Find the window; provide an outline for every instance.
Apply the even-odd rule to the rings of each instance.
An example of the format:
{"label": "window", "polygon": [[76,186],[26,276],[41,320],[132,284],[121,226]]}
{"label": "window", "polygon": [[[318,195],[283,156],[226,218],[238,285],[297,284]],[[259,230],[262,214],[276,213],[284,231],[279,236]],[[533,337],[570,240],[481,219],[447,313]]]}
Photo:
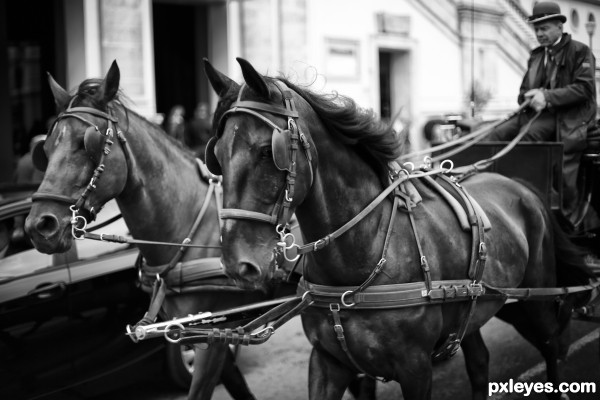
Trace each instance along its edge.
{"label": "window", "polygon": [[577,10],[573,9],[571,12],[571,18],[570,16],[571,22],[571,24],[574,29],[577,29],[579,26],[579,16]]}

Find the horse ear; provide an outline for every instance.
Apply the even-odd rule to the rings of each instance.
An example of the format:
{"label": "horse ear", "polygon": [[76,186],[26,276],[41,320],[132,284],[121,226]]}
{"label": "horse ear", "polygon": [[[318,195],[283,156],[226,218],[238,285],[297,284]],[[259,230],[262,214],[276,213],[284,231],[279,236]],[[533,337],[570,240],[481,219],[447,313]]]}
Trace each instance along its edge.
{"label": "horse ear", "polygon": [[51,89],[56,105],[59,110],[64,109],[67,105],[69,101],[70,97],[67,91],[55,81],[51,74],[47,71],[49,85]]}
{"label": "horse ear", "polygon": [[116,60],[114,60],[110,67],[104,80],[101,86],[101,91],[103,100],[107,103],[113,99],[116,95],[119,89],[120,79],[120,71],[118,66]]}
{"label": "horse ear", "polygon": [[269,100],[270,94],[267,83],[263,76],[257,72],[251,64],[247,60],[238,57],[237,60],[241,67],[244,79],[249,86],[260,96]]}
{"label": "horse ear", "polygon": [[216,69],[214,67],[208,60],[207,58],[203,58],[204,67],[205,73],[213,89],[219,97],[223,97],[233,85],[237,85],[237,83]]}

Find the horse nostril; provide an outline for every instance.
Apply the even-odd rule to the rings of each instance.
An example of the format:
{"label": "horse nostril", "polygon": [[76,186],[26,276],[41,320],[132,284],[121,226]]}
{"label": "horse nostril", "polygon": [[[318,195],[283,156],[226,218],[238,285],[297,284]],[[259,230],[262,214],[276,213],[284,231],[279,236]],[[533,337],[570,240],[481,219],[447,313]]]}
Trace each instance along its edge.
{"label": "horse nostril", "polygon": [[252,263],[245,262],[241,262],[239,266],[238,270],[240,277],[251,280],[260,277],[261,273],[261,272],[260,268]]}
{"label": "horse nostril", "polygon": [[45,237],[49,237],[56,233],[58,229],[59,225],[58,220],[55,216],[51,215],[42,215],[39,219],[37,223],[35,224],[35,228],[39,234]]}

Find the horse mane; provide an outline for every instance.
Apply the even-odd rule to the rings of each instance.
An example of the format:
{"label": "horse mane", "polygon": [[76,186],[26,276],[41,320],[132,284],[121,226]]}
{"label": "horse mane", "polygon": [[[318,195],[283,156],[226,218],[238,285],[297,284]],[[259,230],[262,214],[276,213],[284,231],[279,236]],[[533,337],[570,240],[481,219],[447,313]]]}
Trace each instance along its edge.
{"label": "horse mane", "polygon": [[131,122],[143,125],[142,130],[149,131],[150,128],[158,133],[155,137],[166,147],[171,147],[175,146],[184,156],[194,162],[196,158],[192,151],[183,145],[183,143],[167,134],[162,127],[129,108],[125,104],[132,101],[120,90],[110,102],[106,104],[97,96],[99,87],[103,81],[102,79],[91,78],[83,81],[79,86],[76,93],[72,98],[76,97],[73,106],[85,104],[87,106],[106,111],[108,106],[118,107],[122,109],[125,115],[125,123],[123,127],[124,132],[129,131]]}
{"label": "horse mane", "polygon": [[[342,143],[352,146],[356,146],[370,155],[375,159],[385,164],[395,160],[401,155],[402,147],[402,142],[397,134],[390,125],[380,120],[372,109],[361,108],[352,98],[335,92],[331,93],[316,93],[307,88],[301,87],[291,82],[287,78],[281,77],[278,79],[303,98],[313,109],[318,115],[328,131],[336,136]],[[266,78],[273,80],[275,78]]]}
{"label": "horse mane", "polygon": [[[330,94],[315,93],[308,88],[300,87],[284,77],[265,77],[268,82],[281,81],[305,100],[317,114],[328,131],[344,144],[353,146],[358,155],[371,165],[382,176],[382,183],[386,183],[387,163],[396,160],[402,153],[404,140],[393,129],[390,124],[386,124],[377,117],[373,110],[361,108],[353,99],[335,92]],[[237,98],[239,87],[233,84],[226,94],[221,97],[214,114],[213,121],[213,129],[219,129],[219,122],[223,114]],[[215,135],[220,134],[216,130]]]}

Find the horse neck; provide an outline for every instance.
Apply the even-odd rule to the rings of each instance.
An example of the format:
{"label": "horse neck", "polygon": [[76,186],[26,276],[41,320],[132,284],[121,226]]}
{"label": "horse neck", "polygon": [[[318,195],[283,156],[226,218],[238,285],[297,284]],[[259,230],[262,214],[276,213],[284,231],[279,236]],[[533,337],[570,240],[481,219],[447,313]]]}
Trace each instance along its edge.
{"label": "horse neck", "polygon": [[[117,198],[120,209],[133,237],[137,239],[181,243],[187,236],[199,213],[208,190],[208,186],[200,177],[196,163],[166,137],[166,133],[136,115],[130,115],[130,128],[125,134],[127,140],[128,162],[127,183],[123,191]],[[216,209],[212,201],[193,240],[194,244],[218,244],[218,228],[216,218],[206,218],[215,213]],[[150,265],[159,265],[169,262],[178,248],[152,245],[140,245],[140,250]],[[210,251],[201,249],[188,249],[185,258],[202,257],[209,256]]]}
{"label": "horse neck", "polygon": [[[319,163],[312,188],[307,198],[295,211],[307,241],[317,240],[333,232],[362,211],[383,190],[379,177],[372,167],[355,153],[350,147],[334,141],[325,131],[312,135],[313,139],[318,138],[316,145],[319,155]],[[391,202],[386,199],[383,203],[357,224],[322,250],[313,253],[315,263],[308,266],[307,275],[312,282],[326,284],[356,284],[364,275],[365,268],[372,269],[381,258],[383,242],[391,208]]]}

